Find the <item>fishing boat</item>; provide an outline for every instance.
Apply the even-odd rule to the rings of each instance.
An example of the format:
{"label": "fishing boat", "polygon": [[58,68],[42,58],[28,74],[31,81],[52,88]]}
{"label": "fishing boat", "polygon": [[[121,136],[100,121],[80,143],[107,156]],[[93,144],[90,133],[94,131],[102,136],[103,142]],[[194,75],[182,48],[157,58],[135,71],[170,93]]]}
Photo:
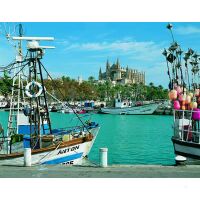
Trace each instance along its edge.
{"label": "fishing boat", "polygon": [[0,96],[0,109],[7,108],[9,103],[8,102],[3,96]]}
{"label": "fishing boat", "polygon": [[199,62],[200,56],[195,51],[190,48],[183,56],[183,52],[180,46],[174,39],[172,31],[172,25],[168,23],[167,27],[170,31],[172,38],[172,43],[168,49],[164,49],[163,54],[165,56],[166,60],[169,79],[169,98],[172,102],[174,113],[173,131],[174,133],[171,139],[174,147],[175,159],[177,163],[181,162],[188,163],[199,163],[200,159],[200,95],[199,70]]}
{"label": "fishing boat", "polygon": [[121,100],[121,98],[116,98],[115,101],[115,106],[113,107],[102,107],[100,111],[101,113],[108,114],[128,115],[148,115],[153,114],[158,107],[160,105],[157,103],[150,103],[146,104],[138,103],[133,104],[132,101],[126,100]]}
{"label": "fishing boat", "polygon": [[[81,165],[83,161],[88,155],[92,147],[100,128],[96,122],[88,121],[84,122],[75,111],[74,112],[81,125],[73,126],[66,125],[64,128],[52,128],[51,120],[48,107],[48,93],[44,85],[43,72],[50,77],[52,76],[50,75],[41,61],[44,56],[44,50],[52,49],[55,47],[47,46],[41,46],[39,43],[43,41],[52,41],[55,39],[51,37],[24,37],[22,33],[22,26],[19,26],[19,36],[11,38],[13,41],[17,41],[18,45],[18,53],[16,61],[3,69],[8,70],[13,73],[12,79],[13,81],[9,115],[7,130],[1,124],[0,129],[0,165],[24,165],[24,150],[28,149],[31,150],[31,165],[44,164],[58,164]],[[27,43],[27,52],[26,56],[23,56],[22,51],[22,43],[23,41]],[[21,111],[19,106],[22,101],[23,103],[23,108]],[[52,82],[56,89],[56,86],[52,78]],[[17,110],[15,105],[17,101]]]}

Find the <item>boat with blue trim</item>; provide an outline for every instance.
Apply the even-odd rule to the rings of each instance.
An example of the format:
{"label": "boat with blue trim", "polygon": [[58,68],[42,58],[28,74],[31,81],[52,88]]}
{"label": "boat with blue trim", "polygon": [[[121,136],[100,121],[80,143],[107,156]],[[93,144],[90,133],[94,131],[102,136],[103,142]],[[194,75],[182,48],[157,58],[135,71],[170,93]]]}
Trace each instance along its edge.
{"label": "boat with blue trim", "polygon": [[[92,147],[100,128],[98,123],[90,121],[83,121],[81,117],[74,110],[74,113],[81,124],[71,127],[52,129],[51,120],[48,107],[48,93],[44,85],[43,73],[45,72],[50,77],[51,77],[41,61],[44,55],[44,50],[55,48],[50,46],[41,46],[38,42],[45,41],[51,41],[55,39],[51,37],[24,37],[21,24],[19,27],[19,37],[8,38],[18,43],[18,54],[15,61],[8,66],[3,68],[3,72],[8,71],[12,74],[12,93],[10,103],[8,124],[6,132],[2,126],[0,126],[0,165],[24,165],[24,149],[31,149],[31,165],[42,164],[58,164],[81,165],[83,161],[88,155]],[[22,51],[22,41],[27,42],[27,52],[26,56],[23,56]],[[66,103],[66,107],[70,107],[70,105]],[[20,105],[23,105],[22,109]],[[54,84],[53,79],[52,82]]]}

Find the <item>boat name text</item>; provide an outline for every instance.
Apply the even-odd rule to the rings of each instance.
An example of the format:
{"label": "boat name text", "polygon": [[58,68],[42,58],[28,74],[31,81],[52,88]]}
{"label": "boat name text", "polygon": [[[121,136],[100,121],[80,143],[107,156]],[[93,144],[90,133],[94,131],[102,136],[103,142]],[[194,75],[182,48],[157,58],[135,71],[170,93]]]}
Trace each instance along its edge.
{"label": "boat name text", "polygon": [[58,154],[57,155],[66,153],[71,151],[75,151],[75,150],[79,149],[79,145],[69,148],[63,149],[64,150],[59,150]]}

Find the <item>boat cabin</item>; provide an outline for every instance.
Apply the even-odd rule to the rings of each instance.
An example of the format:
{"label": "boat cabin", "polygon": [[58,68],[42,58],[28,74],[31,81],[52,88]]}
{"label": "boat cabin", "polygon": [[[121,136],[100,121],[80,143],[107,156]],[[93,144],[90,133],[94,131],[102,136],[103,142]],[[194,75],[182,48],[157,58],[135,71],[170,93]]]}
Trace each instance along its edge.
{"label": "boat cabin", "polygon": [[133,106],[132,105],[132,101],[128,100],[123,100],[123,102],[120,98],[116,98],[115,101],[115,108],[125,108]]}
{"label": "boat cabin", "polygon": [[200,111],[199,109],[197,110],[174,110],[174,137],[182,141],[198,143],[200,143],[200,136],[199,138],[200,132]]}

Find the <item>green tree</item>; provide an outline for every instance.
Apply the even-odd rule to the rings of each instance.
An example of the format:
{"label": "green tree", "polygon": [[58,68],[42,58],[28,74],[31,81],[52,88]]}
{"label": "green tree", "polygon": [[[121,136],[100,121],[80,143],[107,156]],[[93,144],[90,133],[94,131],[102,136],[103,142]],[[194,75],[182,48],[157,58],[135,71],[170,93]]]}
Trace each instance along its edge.
{"label": "green tree", "polygon": [[94,83],[95,79],[93,76],[89,76],[91,77],[88,77],[88,82],[90,83]]}
{"label": "green tree", "polygon": [[11,93],[12,85],[12,80],[8,75],[6,72],[4,72],[4,76],[0,79],[0,93],[6,97],[9,97],[7,96]]}

